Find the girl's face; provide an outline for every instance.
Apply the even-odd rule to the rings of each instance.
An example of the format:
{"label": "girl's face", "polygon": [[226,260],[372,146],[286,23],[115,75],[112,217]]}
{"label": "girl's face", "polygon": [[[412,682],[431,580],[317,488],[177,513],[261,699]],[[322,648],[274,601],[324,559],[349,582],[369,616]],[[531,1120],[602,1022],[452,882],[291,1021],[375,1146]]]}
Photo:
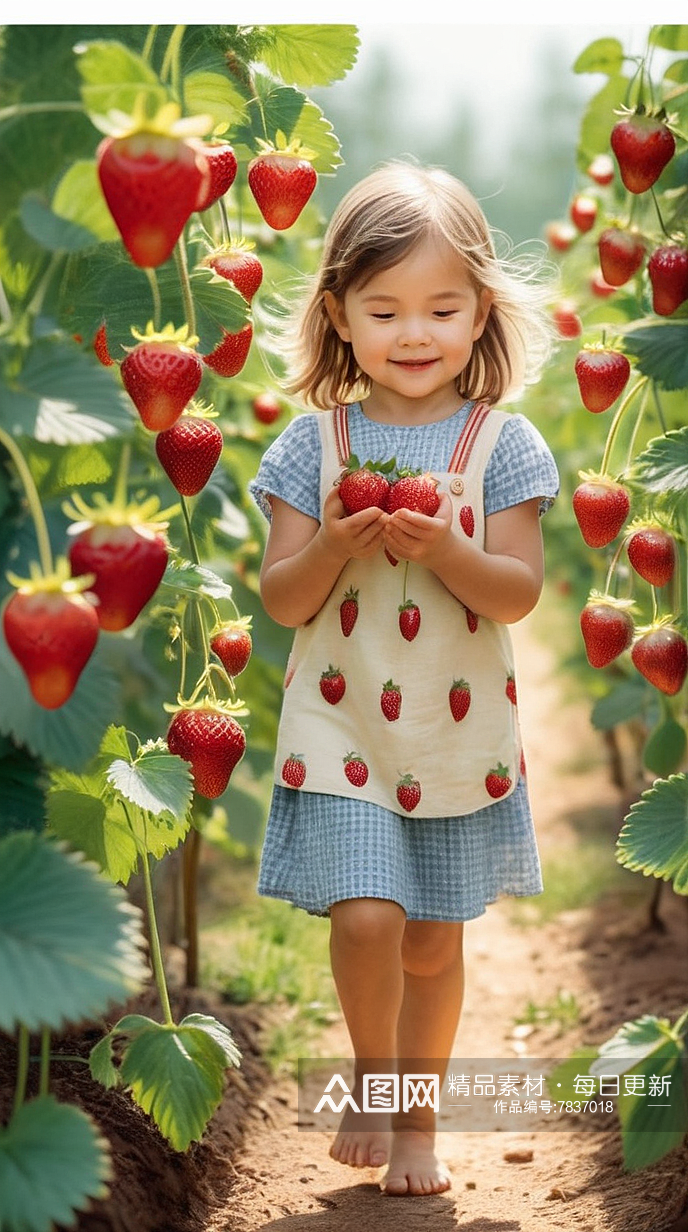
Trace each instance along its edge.
{"label": "girl's face", "polygon": [[484,330],[490,307],[489,291],[476,292],[463,263],[446,240],[431,236],[418,243],[398,264],[373,276],[363,287],[348,289],[341,303],[329,292],[325,292],[325,306],[341,339],[350,343],[358,365],[371,381],[370,405],[416,416],[420,411],[449,414],[457,407],[456,379],[468,364],[474,343]]}

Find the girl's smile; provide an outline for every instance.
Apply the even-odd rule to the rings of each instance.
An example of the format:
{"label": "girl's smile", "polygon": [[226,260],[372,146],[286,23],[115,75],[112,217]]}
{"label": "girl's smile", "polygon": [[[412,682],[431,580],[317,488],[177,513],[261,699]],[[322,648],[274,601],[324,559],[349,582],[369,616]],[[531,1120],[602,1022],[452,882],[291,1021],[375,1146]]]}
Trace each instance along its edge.
{"label": "girl's smile", "polygon": [[366,401],[366,412],[399,422],[441,418],[454,409],[457,399],[457,379],[468,363],[475,340],[482,334],[490,309],[490,293],[476,290],[460,257],[444,238],[429,234],[392,268],[379,272],[362,285],[348,289],[341,303],[329,292],[324,293],[327,310],[341,338],[350,343],[359,368],[371,379],[371,392]]}

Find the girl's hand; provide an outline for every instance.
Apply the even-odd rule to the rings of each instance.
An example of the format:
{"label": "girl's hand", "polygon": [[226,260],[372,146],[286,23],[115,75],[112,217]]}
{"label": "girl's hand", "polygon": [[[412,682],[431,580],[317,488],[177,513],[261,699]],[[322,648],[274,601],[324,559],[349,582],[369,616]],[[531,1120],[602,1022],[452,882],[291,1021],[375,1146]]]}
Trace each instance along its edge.
{"label": "girl's hand", "polygon": [[384,532],[384,543],[392,555],[398,558],[422,563],[430,568],[441,556],[446,545],[452,523],[453,511],[452,503],[449,495],[443,492],[437,513],[432,517],[406,509],[399,509],[389,515]]}
{"label": "girl's hand", "polygon": [[378,507],[368,508],[353,514],[347,515],[337,490],[334,486],[326,498],[323,507],[323,517],[320,534],[323,544],[331,554],[345,561],[351,558],[363,558],[370,557],[385,545],[385,528],[390,516]]}

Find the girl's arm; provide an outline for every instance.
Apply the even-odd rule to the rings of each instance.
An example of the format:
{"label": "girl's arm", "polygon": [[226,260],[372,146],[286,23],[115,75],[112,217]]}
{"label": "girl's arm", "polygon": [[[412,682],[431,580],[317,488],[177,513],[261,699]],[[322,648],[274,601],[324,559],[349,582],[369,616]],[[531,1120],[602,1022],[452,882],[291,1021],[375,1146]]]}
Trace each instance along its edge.
{"label": "girl's arm", "polygon": [[544,570],[543,550],[539,516],[539,497],[529,500],[486,517],[485,550],[450,533],[452,512],[450,499],[445,493],[435,518],[401,509],[388,519],[385,541],[391,553],[402,558],[416,561],[431,569],[452,594],[478,615],[504,623],[519,621],[535,607],[541,592]]}
{"label": "girl's arm", "polygon": [[322,523],[300,512],[277,497],[271,497],[272,519],[260,576],[261,597],[266,611],[277,623],[295,628],[315,616],[327,598],[346,563],[353,557],[364,558],[382,548],[387,514],[378,508],[369,509],[347,516],[337,491],[334,487],[324,502]]}

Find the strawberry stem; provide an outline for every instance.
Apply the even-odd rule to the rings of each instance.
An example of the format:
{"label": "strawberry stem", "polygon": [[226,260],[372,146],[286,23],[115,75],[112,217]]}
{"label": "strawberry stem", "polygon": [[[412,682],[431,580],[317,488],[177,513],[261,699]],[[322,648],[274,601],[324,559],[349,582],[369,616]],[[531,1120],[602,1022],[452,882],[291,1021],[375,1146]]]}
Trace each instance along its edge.
{"label": "strawberry stem", "polygon": [[29,1050],[30,1038],[28,1028],[20,1022],[18,1030],[17,1045],[17,1074],[12,1113],[12,1117],[18,1112],[24,1102],[29,1062]]}
{"label": "strawberry stem", "polygon": [[657,415],[662,431],[663,436],[667,434],[667,428],[659,395],[657,388],[656,382],[653,380],[651,384],[654,402]]}
{"label": "strawberry stem", "polygon": [[640,402],[639,412],[631,435],[627,456],[625,470],[629,468],[633,457],[636,439],[639,428],[646,410],[649,397],[650,389],[649,384],[644,390]]}
{"label": "strawberry stem", "polygon": [[10,326],[12,322],[12,312],[1,278],[0,281],[0,318],[5,325]]}
{"label": "strawberry stem", "polygon": [[186,29],[186,25],[176,25],[173,29],[165,51],[160,74],[161,81],[165,82],[169,78],[173,90],[181,103],[179,91],[180,79],[180,57],[181,43]]}
{"label": "strawberry stem", "polygon": [[622,552],[625,546],[629,536],[627,535],[622,538],[615,551],[609,566],[605,582],[604,593],[609,595],[611,580]]}
{"label": "strawberry stem", "polygon": [[196,325],[195,310],[187,262],[186,249],[182,232],[174,248],[175,260],[183,297],[186,315],[186,322],[188,326],[189,335],[196,335]]}
{"label": "strawberry stem", "polygon": [[127,442],[123,446],[121,451],[116,482],[113,500],[113,505],[119,510],[124,510],[127,503],[128,474],[131,457],[131,445]]}
{"label": "strawberry stem", "polygon": [[39,1095],[42,1096],[48,1095],[49,1091],[50,1055],[51,1033],[47,1026],[43,1026],[41,1033],[40,1060],[39,1089]]}
{"label": "strawberry stem", "polygon": [[[164,1018],[166,1025],[173,1025],[174,1021],[172,1016],[162,956],[160,941],[156,918],[148,851],[140,852],[142,873],[144,884],[150,943],[151,960]],[[131,829],[131,824],[126,807],[123,803],[125,813]],[[144,840],[147,844],[145,817],[144,815]]]}
{"label": "strawberry stem", "polygon": [[650,191],[661,229],[667,239],[671,240],[672,238],[664,223],[655,191],[654,186],[651,186]]}
{"label": "strawberry stem", "polygon": [[162,324],[162,308],[159,287],[155,269],[146,267],[145,266],[144,271],[148,280],[151,292],[153,304],[153,324],[156,332],[160,331]]}
{"label": "strawberry stem", "polygon": [[150,60],[155,39],[158,29],[158,25],[154,24],[149,27],[141,54],[143,60],[147,62]]}
{"label": "strawberry stem", "polygon": [[31,515],[34,523],[41,565],[44,575],[47,576],[54,571],[52,552],[45,517],[36,486],[26,461],[14,440],[4,429],[0,428],[0,442],[11,456],[21,480]]}
{"label": "strawberry stem", "polygon": [[610,428],[605,446],[601,467],[602,474],[607,474],[609,460],[614,442],[617,435],[621,421],[628,407],[639,390],[647,384],[649,377],[642,377],[624,398],[620,404],[616,412]]}
{"label": "strawberry stem", "polygon": [[218,202],[220,213],[221,221],[222,239],[223,243],[231,244],[231,235],[227,210],[226,205],[222,197]]}
{"label": "strawberry stem", "polygon": [[407,582],[409,567],[409,563],[408,559],[405,563],[404,575],[403,586],[403,603],[405,604],[407,600]]}
{"label": "strawberry stem", "polygon": [[69,112],[73,111],[84,112],[83,103],[74,101],[42,101],[33,103],[17,103],[0,109],[0,123],[8,119],[12,119],[26,115],[44,112]]}

